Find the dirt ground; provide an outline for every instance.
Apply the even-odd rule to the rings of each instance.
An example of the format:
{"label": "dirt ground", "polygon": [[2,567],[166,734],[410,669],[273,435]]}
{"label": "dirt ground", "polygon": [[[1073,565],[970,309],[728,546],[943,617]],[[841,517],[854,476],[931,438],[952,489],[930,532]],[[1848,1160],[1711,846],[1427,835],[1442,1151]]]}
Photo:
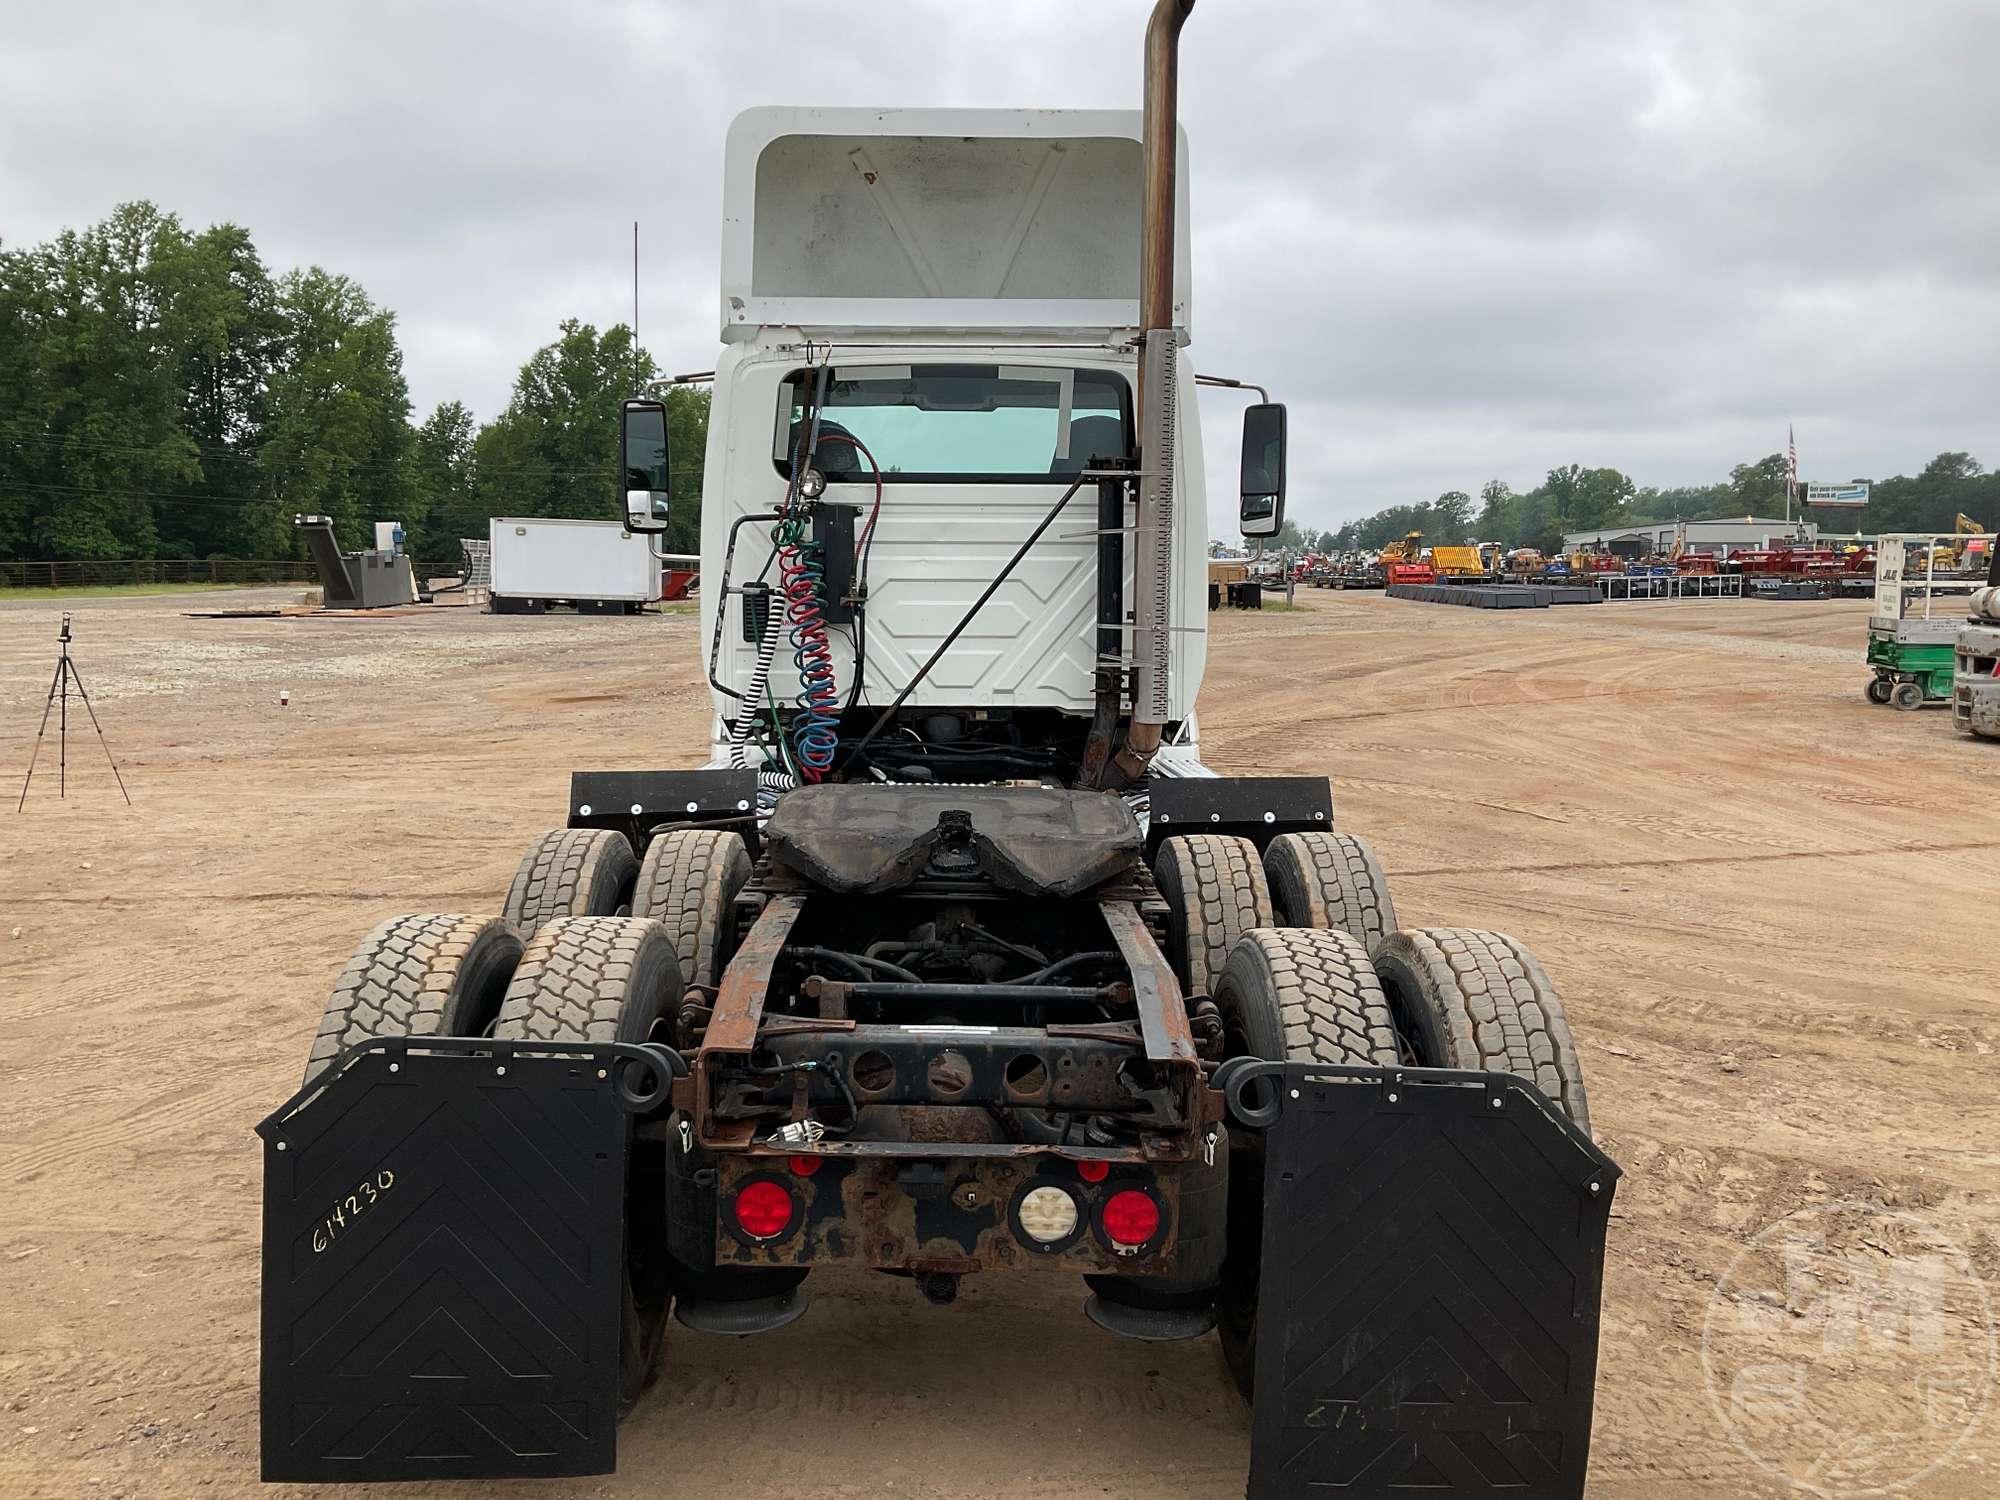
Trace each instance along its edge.
{"label": "dirt ground", "polygon": [[[1623,1166],[1609,1253],[1591,1494],[1630,1500],[1786,1493],[1728,1439],[1706,1393],[1700,1347],[1709,1297],[1739,1251],[1783,1215],[1836,1199],[1935,1225],[1987,1279],[2000,1275],[2000,992],[1992,897],[2000,856],[2000,746],[1960,741],[1944,713],[1872,708],[1860,694],[1863,605],[1727,601],[1498,613],[1308,592],[1296,612],[1218,616],[1201,706],[1205,758],[1227,772],[1331,772],[1339,822],[1378,844],[1404,925],[1455,923],[1508,930],[1538,950],[1570,1008],[1602,1144]],[[0,939],[0,1486],[7,1496],[175,1497],[255,1488],[259,1151],[251,1125],[292,1091],[330,983],[361,933],[396,910],[495,910],[522,847],[562,816],[570,768],[698,764],[708,724],[692,619],[497,618],[440,610],[387,619],[188,619],[206,598],[74,602],[77,657],[134,800],[124,807],[86,724],[71,738],[69,799],[58,801],[47,750],[23,815],[12,808],[56,655],[54,607],[0,602]],[[1024,1278],[969,1281],[956,1308],[932,1309],[899,1283],[821,1275],[810,1315],[778,1335],[729,1342],[674,1330],[668,1375],[623,1429],[617,1477],[509,1489],[535,1495],[1225,1496],[1241,1493],[1248,1427],[1212,1343],[1143,1346],[1104,1335],[1079,1315],[1080,1288]],[[1993,1494],[2000,1442],[1990,1422],[1909,1492],[1947,1498]],[[1844,1396],[1860,1425],[1906,1401],[1916,1372],[1857,1347]]]}

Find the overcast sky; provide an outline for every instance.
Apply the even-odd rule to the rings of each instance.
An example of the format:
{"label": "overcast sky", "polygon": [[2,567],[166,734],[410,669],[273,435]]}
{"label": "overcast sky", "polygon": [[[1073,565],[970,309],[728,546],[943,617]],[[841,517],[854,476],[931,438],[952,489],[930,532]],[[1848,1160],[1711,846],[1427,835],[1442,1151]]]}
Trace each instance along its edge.
{"label": "overcast sky", "polygon": [[[1700,483],[1780,446],[1794,422],[1807,479],[1912,473],[1944,447],[2000,462],[2000,0],[1200,0],[1186,36],[1181,116],[1191,135],[1198,364],[1269,384],[1292,407],[1294,516],[1315,526],[1499,477],[1525,489],[1555,464],[1618,465],[1642,484]],[[312,262],[352,275],[398,315],[416,414],[454,396],[490,418],[523,359],[569,315],[604,325],[629,318],[630,222],[643,221],[642,336],[664,367],[705,369],[715,354],[721,141],[731,115],[759,103],[1135,107],[1146,0],[640,0],[629,3],[115,3],[0,0],[0,240],[31,243],[144,196],[198,227],[225,218],[248,226],[273,269]],[[1205,395],[1217,535],[1233,512],[1234,403]]]}

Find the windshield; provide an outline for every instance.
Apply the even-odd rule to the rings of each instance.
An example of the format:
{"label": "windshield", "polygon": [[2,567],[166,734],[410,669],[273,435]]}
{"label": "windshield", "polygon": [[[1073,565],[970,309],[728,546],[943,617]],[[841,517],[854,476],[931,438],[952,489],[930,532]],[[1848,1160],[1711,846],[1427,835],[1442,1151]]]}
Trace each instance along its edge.
{"label": "windshield", "polygon": [[[846,436],[862,444],[880,467],[885,482],[1044,482],[1075,477],[1092,459],[1122,457],[1130,451],[1129,388],[1122,377],[1109,371],[1008,365],[928,365],[834,369],[820,423],[819,466],[832,481],[872,481],[873,471]],[[804,402],[820,372],[800,369],[781,386],[772,455],[780,473],[790,477],[789,453],[804,440]]]}

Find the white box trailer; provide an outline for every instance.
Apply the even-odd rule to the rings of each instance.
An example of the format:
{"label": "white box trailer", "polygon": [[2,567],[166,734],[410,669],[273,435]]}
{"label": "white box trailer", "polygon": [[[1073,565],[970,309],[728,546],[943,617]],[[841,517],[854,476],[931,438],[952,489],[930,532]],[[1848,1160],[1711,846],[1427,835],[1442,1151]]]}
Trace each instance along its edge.
{"label": "white box trailer", "polygon": [[553,604],[569,604],[584,612],[634,613],[662,595],[662,565],[645,538],[632,534],[616,521],[497,517],[490,520],[491,602],[494,613],[540,612]]}

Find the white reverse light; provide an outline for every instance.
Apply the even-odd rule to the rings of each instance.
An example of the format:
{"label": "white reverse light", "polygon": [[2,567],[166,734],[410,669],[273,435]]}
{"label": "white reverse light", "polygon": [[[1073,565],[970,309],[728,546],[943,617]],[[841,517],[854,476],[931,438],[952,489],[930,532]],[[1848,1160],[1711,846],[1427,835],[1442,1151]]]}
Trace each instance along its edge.
{"label": "white reverse light", "polygon": [[1060,1187],[1045,1185],[1032,1189],[1023,1196],[1016,1211],[1021,1230],[1031,1239],[1040,1244],[1054,1244],[1075,1234],[1079,1221],[1079,1210],[1075,1197]]}

